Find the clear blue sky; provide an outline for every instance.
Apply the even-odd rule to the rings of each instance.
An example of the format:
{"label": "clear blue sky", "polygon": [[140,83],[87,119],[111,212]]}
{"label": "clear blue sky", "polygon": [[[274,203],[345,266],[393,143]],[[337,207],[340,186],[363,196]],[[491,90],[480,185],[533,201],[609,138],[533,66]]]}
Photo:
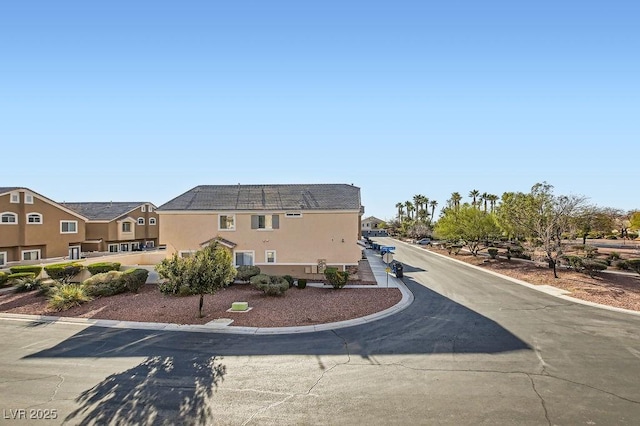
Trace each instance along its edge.
{"label": "clear blue sky", "polygon": [[313,183],[352,183],[361,188],[367,217],[393,218],[396,204],[420,193],[439,202],[438,210],[455,190],[466,198],[471,189],[500,195],[506,191],[528,191],[534,183],[545,181],[555,186],[555,193],[583,195],[596,205],[626,209],[640,208],[638,193],[640,150],[640,2],[636,1],[363,1],[104,1],[4,1],[0,6],[0,186],[25,186],[57,201],[150,201],[159,205],[200,184]]}

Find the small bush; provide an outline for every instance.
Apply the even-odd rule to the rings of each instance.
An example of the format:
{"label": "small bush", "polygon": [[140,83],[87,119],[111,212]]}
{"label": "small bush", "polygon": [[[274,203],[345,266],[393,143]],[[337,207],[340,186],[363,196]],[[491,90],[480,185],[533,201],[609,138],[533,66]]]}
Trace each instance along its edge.
{"label": "small bush", "polygon": [[609,254],[608,259],[612,261],[619,260],[621,257],[620,253],[614,251]]}
{"label": "small bush", "polygon": [[91,297],[86,294],[83,286],[74,284],[63,284],[55,288],[50,295],[48,304],[50,308],[59,311],[67,310],[75,306],[78,306],[91,300]]}
{"label": "small bush", "polygon": [[84,266],[78,263],[72,262],[64,263],[48,265],[44,267],[45,271],[50,278],[64,283],[69,283],[71,279],[81,272],[84,268]]}
{"label": "small bush", "polygon": [[302,289],[306,288],[307,282],[307,280],[303,278],[301,278],[297,280],[297,288]]}
{"label": "small bush", "polygon": [[448,254],[451,254],[458,255],[463,246],[455,244],[450,244],[452,245],[447,245],[446,249],[447,247]]}
{"label": "small bush", "polygon": [[601,261],[593,259],[582,259],[582,265],[584,269],[590,277],[594,277],[596,273],[607,269],[607,264]]}
{"label": "small bush", "polygon": [[288,283],[290,288],[293,287],[294,282],[294,278],[290,275],[285,275],[281,277],[286,280]]}
{"label": "small bush", "polygon": [[8,280],[8,274],[2,271],[0,271],[0,286],[3,286]]}
{"label": "small bush", "polygon": [[95,263],[87,266],[88,271],[93,275],[104,273],[111,271],[120,271],[121,264],[117,262],[98,262],[100,263]]}
{"label": "small bush", "polygon": [[278,296],[284,294],[289,288],[289,283],[283,277],[275,276],[269,276],[265,274],[260,274],[251,278],[251,285],[257,289],[263,291],[266,295],[273,296]]}
{"label": "small bush", "polygon": [[123,282],[126,289],[132,292],[137,293],[140,288],[144,285],[147,279],[149,272],[148,270],[141,268],[132,268],[127,270],[122,274],[121,278]]}
{"label": "small bush", "polygon": [[487,251],[491,259],[495,259],[498,253],[498,249],[496,248],[489,248]]}
{"label": "small bush", "polygon": [[625,270],[625,271],[630,269],[629,265],[626,260],[619,260],[614,262],[614,267],[620,270]]}
{"label": "small bush", "polygon": [[49,279],[45,279],[40,281],[40,284],[38,290],[39,294],[42,295],[49,297],[52,293],[60,284],[57,282],[53,280]]}
{"label": "small bush", "polygon": [[569,267],[575,271],[579,272],[582,271],[583,267],[583,260],[581,257],[573,255],[565,255],[560,258],[565,261]]}
{"label": "small bush", "polygon": [[237,272],[236,279],[240,281],[249,282],[252,277],[260,274],[260,268],[256,266],[248,265],[241,265],[236,268]]}
{"label": "small bush", "polygon": [[626,261],[629,268],[631,270],[639,274],[640,274],[640,259],[636,258],[634,259],[629,259]]}
{"label": "small bush", "polygon": [[123,273],[118,271],[108,271],[110,272],[101,273],[94,275],[83,282],[82,285],[87,295],[92,297],[109,296],[126,292],[127,290],[126,284],[122,278]]}
{"label": "small bush", "polygon": [[21,266],[14,266],[10,268],[11,274],[25,273],[28,272],[33,273],[35,277],[39,276],[42,271],[42,266],[32,265],[25,265]]}
{"label": "small bush", "polygon": [[340,271],[336,268],[331,267],[325,269],[324,274],[326,279],[327,279],[334,289],[341,289],[348,283],[349,273],[345,271]]}
{"label": "small bush", "polygon": [[7,278],[7,284],[13,286],[17,280],[24,279],[35,279],[36,275],[34,272],[19,272],[17,273],[13,273],[8,275]]}
{"label": "small bush", "polygon": [[40,289],[40,283],[43,281],[34,277],[26,277],[24,278],[20,278],[14,281],[15,291],[17,293],[24,292],[28,292]]}

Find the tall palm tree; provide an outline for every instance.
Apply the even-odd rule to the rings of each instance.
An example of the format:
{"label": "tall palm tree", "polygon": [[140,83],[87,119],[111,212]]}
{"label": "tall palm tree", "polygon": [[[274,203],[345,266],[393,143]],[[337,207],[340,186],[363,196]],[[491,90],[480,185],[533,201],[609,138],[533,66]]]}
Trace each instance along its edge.
{"label": "tall palm tree", "polygon": [[412,214],[411,214],[414,209],[413,203],[411,201],[407,201],[405,202],[405,206],[407,213],[407,217],[410,219],[412,219]]}
{"label": "tall palm tree", "polygon": [[457,192],[453,192],[451,195],[451,199],[453,204],[453,208],[457,211],[459,210],[460,202],[462,198],[462,196]]}
{"label": "tall palm tree", "polygon": [[433,220],[434,214],[435,209],[438,204],[439,203],[435,200],[431,200],[429,203],[429,204],[431,208],[431,214],[429,222],[430,224],[432,220]]}
{"label": "tall palm tree", "polygon": [[476,207],[476,200],[480,193],[478,190],[475,189],[469,192],[469,197],[471,197],[473,201],[472,202],[472,206]]}
{"label": "tall palm tree", "polygon": [[490,208],[490,209],[492,213],[495,211],[496,203],[499,199],[500,198],[496,195],[494,194],[489,194]]}
{"label": "tall palm tree", "polygon": [[402,221],[404,213],[404,203],[400,202],[395,205],[395,206],[398,210],[398,217],[400,221]]}
{"label": "tall palm tree", "polygon": [[419,217],[419,213],[421,209],[422,200],[424,197],[424,196],[420,194],[416,194],[413,198],[415,210],[415,216],[417,220]]}
{"label": "tall palm tree", "polygon": [[480,199],[484,204],[484,211],[486,214],[487,210],[487,203],[489,194],[486,192],[485,192],[480,195]]}

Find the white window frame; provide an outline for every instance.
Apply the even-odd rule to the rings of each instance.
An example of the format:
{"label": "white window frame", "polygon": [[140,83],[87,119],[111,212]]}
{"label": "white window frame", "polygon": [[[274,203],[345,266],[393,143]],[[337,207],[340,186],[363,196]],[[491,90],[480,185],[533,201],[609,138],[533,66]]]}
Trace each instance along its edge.
{"label": "white window frame", "polygon": [[[268,264],[273,264],[277,263],[277,261],[276,250],[265,250],[265,263]],[[269,262],[269,253],[273,253],[273,262]]]}
{"label": "white window frame", "polygon": [[11,193],[10,194],[10,203],[19,204],[20,202],[20,197],[18,192],[13,192]]}
{"label": "white window frame", "polygon": [[34,199],[32,194],[25,194],[25,204],[32,204],[34,203]]}
{"label": "white window frame", "polygon": [[286,214],[285,212],[285,217],[288,218],[302,218],[302,212],[287,212]]}
{"label": "white window frame", "polygon": [[131,245],[131,251],[135,251],[135,250],[140,248],[140,243],[138,242],[132,242]]}
{"label": "white window frame", "polygon": [[[115,243],[113,244],[108,244],[108,252],[113,253],[118,253],[119,251],[119,244]],[[114,251],[111,250],[112,247],[115,247],[116,250]]]}
{"label": "white window frame", "polygon": [[[60,233],[63,234],[77,234],[78,232],[78,221],[62,220],[60,222]],[[72,223],[75,225],[75,230],[73,231],[63,231],[63,224],[69,224]]]}
{"label": "white window frame", "polygon": [[[223,232],[230,231],[235,231],[236,229],[236,215],[234,214],[228,215],[218,214],[218,230]],[[231,217],[232,219],[232,226],[228,228],[222,228],[221,225],[222,217],[226,217],[227,218]]]}
{"label": "white window frame", "polygon": [[142,205],[141,208],[141,212],[146,212],[146,205]]}
{"label": "white window frame", "polygon": [[241,266],[236,264],[236,255],[241,253],[244,254],[250,254],[251,256],[251,265],[255,265],[255,251],[253,250],[236,250],[238,251],[234,251],[233,256],[234,267]]}
{"label": "white window frame", "polygon": [[4,251],[5,252],[0,252],[0,266],[4,266],[7,264],[7,260],[8,252]]}
{"label": "white window frame", "polygon": [[153,226],[156,225],[156,219],[154,218],[150,218],[149,221],[149,225]]}
{"label": "white window frame", "polygon": [[[26,223],[29,224],[34,224],[41,225],[43,222],[43,215],[39,213],[35,212],[31,212],[26,215]],[[37,217],[39,218],[39,221],[35,222],[31,222],[30,220],[30,216]]]}
{"label": "white window frame", "polygon": [[138,219],[137,217],[137,225],[144,225],[145,223],[145,219],[143,217],[139,217]]}
{"label": "white window frame", "polygon": [[148,211],[149,213],[153,212],[153,208],[152,206],[148,206]]}
{"label": "white window frame", "polygon": [[[130,252],[130,243],[120,243],[119,246],[119,251],[122,252]],[[123,249],[123,247],[125,248],[127,249]]]}
{"label": "white window frame", "polygon": [[[198,251],[196,250],[182,250],[178,252],[178,256],[181,258],[185,258],[190,257]],[[184,255],[186,254],[187,256]]]}
{"label": "white window frame", "polygon": [[154,241],[152,240],[150,241],[145,241],[145,247],[148,248],[154,248],[155,246]]}
{"label": "white window frame", "polygon": [[[16,213],[12,212],[3,212],[1,213],[0,214],[0,224],[5,225],[17,225],[18,223],[18,216]],[[6,215],[9,215],[14,218],[14,221],[12,222],[6,222],[2,220],[2,217]]]}
{"label": "white window frame", "polygon": [[[127,221],[123,221],[121,224],[121,232],[124,233],[131,233],[132,231],[131,222]],[[129,230],[125,230],[125,225],[127,225],[129,226]]]}
{"label": "white window frame", "polygon": [[[22,261],[27,261],[40,260],[41,258],[41,250],[39,249],[36,249],[32,250],[25,250],[21,251],[21,257]],[[36,253],[36,258],[34,259],[25,259],[25,254],[27,253]]]}

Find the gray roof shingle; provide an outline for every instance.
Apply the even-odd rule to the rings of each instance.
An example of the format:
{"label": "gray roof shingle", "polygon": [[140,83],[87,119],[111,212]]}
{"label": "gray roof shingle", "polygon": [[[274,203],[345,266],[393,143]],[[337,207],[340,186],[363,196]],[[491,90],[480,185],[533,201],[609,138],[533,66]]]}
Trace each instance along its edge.
{"label": "gray roof shingle", "polygon": [[18,189],[22,189],[19,187],[0,187],[0,194],[4,194]]}
{"label": "gray roof shingle", "polygon": [[283,184],[281,185],[206,185],[198,186],[171,200],[159,207],[160,211],[183,210],[227,210],[231,211],[254,210],[357,210],[361,209],[360,188],[352,185],[344,184]]}
{"label": "gray roof shingle", "polygon": [[90,220],[103,220],[110,221],[118,218],[135,209],[144,204],[153,204],[144,202],[65,202],[60,204],[86,217]]}

